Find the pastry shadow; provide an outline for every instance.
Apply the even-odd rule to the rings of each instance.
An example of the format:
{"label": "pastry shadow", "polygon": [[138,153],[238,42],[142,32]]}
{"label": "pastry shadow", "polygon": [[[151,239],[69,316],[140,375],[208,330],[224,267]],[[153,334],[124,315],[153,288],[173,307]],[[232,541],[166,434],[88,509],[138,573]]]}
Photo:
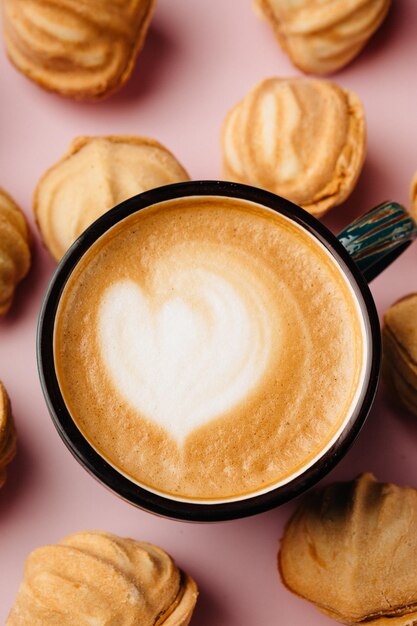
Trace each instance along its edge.
{"label": "pastry shadow", "polygon": [[351,70],[358,62],[365,66],[369,63],[379,63],[378,58],[384,54],[386,47],[395,36],[395,33],[404,31],[404,23],[407,19],[406,11],[403,6],[398,6],[402,3],[392,2],[387,14],[382,23],[372,35],[361,50],[348,63],[337,70],[324,75],[323,78],[338,81],[338,76],[345,71]]}
{"label": "pastry shadow", "polygon": [[195,609],[192,618],[190,622],[190,626],[208,626],[214,624],[220,625],[229,623],[232,619],[233,614],[228,606],[227,598],[219,594],[218,590],[211,591],[201,576],[198,576],[197,585],[198,583],[199,593]]}
{"label": "pastry shadow", "polygon": [[1,328],[6,330],[10,329],[24,317],[26,311],[30,309],[32,300],[31,285],[36,285],[39,279],[38,256],[33,230],[31,227],[30,232],[30,242],[31,262],[29,270],[26,276],[17,284],[12,303],[9,310],[4,317],[0,319]]}
{"label": "pastry shadow", "polygon": [[13,507],[17,506],[19,501],[23,499],[28,491],[33,490],[33,485],[36,481],[36,473],[34,469],[35,465],[32,453],[24,439],[20,435],[19,427],[17,430],[17,450],[16,455],[7,468],[7,476],[5,484],[0,490],[0,529],[3,520],[6,521],[7,514],[12,514]]}
{"label": "pastry shadow", "polygon": [[25,277],[17,286],[11,307],[7,314],[0,321],[1,329],[6,331],[13,328],[17,324],[27,315],[32,315],[34,311],[38,312],[39,306],[39,299],[43,297],[44,292],[56,266],[56,262],[52,258],[40,240],[33,226],[30,226],[30,233],[31,266],[28,273]]}
{"label": "pastry shadow", "polygon": [[148,93],[153,93],[164,79],[165,74],[164,70],[168,65],[168,60],[174,56],[176,45],[166,27],[156,23],[152,23],[147,34],[144,46],[137,56],[134,68],[130,77],[126,84],[117,92],[112,96],[104,101],[111,106],[127,104],[134,100],[146,97]]}
{"label": "pastry shadow", "polygon": [[[404,23],[407,19],[406,10],[403,3],[396,2],[392,2],[387,15],[382,23],[375,33],[371,37],[363,49],[358,56],[362,63],[374,63],[379,62],[378,58],[385,53],[387,45],[390,45],[390,40],[395,37],[395,33],[403,31]],[[356,57],[351,63],[355,63]]]}
{"label": "pastry shadow", "polygon": [[[346,201],[330,210],[320,221],[336,235],[359,217],[369,211],[382,202],[389,200],[396,200],[396,198],[389,198],[380,195],[380,190],[386,188],[388,184],[387,180],[390,176],[390,172],[385,171],[379,167],[377,160],[373,158],[372,154],[368,154],[365,161],[364,166],[357,183],[353,191]],[[394,187],[394,182],[390,185]]]}

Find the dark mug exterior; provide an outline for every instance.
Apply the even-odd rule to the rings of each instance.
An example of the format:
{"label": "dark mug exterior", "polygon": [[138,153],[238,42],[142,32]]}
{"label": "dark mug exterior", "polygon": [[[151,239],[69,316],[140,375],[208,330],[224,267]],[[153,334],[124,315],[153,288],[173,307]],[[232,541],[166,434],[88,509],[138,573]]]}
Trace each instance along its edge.
{"label": "dark mug exterior", "polygon": [[[267,191],[245,185],[220,181],[193,181],[154,189],[129,199],[107,212],[89,227],[74,243],[60,262],[51,280],[44,299],[39,319],[37,342],[38,367],[42,388],[51,417],[62,439],[72,453],[87,471],[116,494],[130,503],[155,514],[175,519],[207,522],[234,519],[260,513],[288,501],[306,490],[322,478],[340,461],[354,441],[362,427],[373,403],[378,383],[381,355],[379,322],[374,301],[363,274],[342,243],[320,222],[305,211],[292,203]],[[366,334],[367,350],[367,368],[360,398],[350,419],[332,446],[312,465],[288,482],[265,493],[257,494],[239,500],[204,504],[197,501],[181,501],[152,492],[140,486],[118,471],[100,456],[79,430],[68,411],[61,393],[55,370],[53,344],[55,318],[61,294],[69,277],[79,261],[92,244],[110,228],[128,216],[146,207],[170,200],[192,197],[225,197],[252,202],[281,213],[303,227],[323,244],[337,262],[353,289],[363,316]]]}

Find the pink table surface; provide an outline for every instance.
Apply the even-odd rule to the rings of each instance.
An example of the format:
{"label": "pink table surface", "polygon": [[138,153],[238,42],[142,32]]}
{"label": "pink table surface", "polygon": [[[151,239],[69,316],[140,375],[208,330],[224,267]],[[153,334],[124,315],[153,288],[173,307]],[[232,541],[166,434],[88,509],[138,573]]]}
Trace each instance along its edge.
{"label": "pink table surface", "polygon": [[[156,518],[121,501],[88,475],[66,450],[49,418],[38,380],[35,355],[36,324],[42,297],[55,265],[42,246],[32,218],[32,193],[41,173],[63,153],[74,136],[85,134],[133,133],[157,138],[173,151],[195,179],[220,177],[219,130],[226,111],[256,82],[270,75],[291,76],[298,73],[279,49],[268,26],[254,17],[249,0],[160,0],[146,43],[129,85],[109,100],[93,104],[77,103],[42,91],[13,69],[0,50],[0,182],[23,207],[32,226],[34,245],[33,268],[18,292],[13,312],[0,323],[0,375],[11,396],[18,432],[18,455],[9,468],[9,480],[0,493],[0,623],[4,623],[20,582],[25,556],[35,547],[57,541],[66,534],[83,529],[100,529],[160,544],[199,582],[200,595],[192,626],[292,626],[296,623],[323,626],[331,622],[312,606],[285,591],[277,575],[276,554],[283,526],[294,506],[294,502],[256,517],[227,523],[189,524]],[[351,199],[324,219],[335,233],[364,210],[390,197],[408,205],[410,180],[417,167],[417,80],[416,0],[395,0],[389,18],[357,60],[333,77],[340,85],[354,89],[363,100],[368,120],[368,149],[365,167]],[[417,420],[398,407],[381,386],[369,419],[354,447],[325,481],[351,478],[369,469],[380,479],[417,486]],[[417,289],[417,245],[413,246],[371,286],[380,314],[396,299]]]}

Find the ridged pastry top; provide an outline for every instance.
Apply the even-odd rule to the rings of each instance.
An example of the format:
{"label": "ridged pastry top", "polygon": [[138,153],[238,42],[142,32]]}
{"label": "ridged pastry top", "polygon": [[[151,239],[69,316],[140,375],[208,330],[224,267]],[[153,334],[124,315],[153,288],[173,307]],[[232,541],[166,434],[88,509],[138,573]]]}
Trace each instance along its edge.
{"label": "ridged pastry top", "polygon": [[222,133],[223,163],[223,175],[227,179],[250,184],[267,189],[298,204],[318,217],[330,208],[339,204],[348,197],[355,185],[365,159],[366,136],[364,112],[359,98],[352,92],[341,88],[331,82],[322,80],[269,78],[260,82],[230,111],[224,123]]}
{"label": "ridged pastry top", "polygon": [[231,499],[273,487],[311,464],[332,441],[354,407],[364,368],[364,337],[357,303],[338,266],[310,235],[286,217],[258,205],[232,199],[191,197],[158,204],[128,216],[98,239],[85,254],[69,278],[60,301],[54,332],[54,357],[58,380],[67,408],[84,436],[112,465],[142,485],[176,498]]}
{"label": "ridged pastry top", "polygon": [[4,30],[7,53],[18,69],[46,89],[56,91],[63,95],[83,99],[91,99],[105,96],[121,86],[130,76],[137,53],[143,44],[155,3],[155,0],[50,0],[46,2],[39,0],[4,0]]}
{"label": "ridged pastry top", "polygon": [[376,626],[392,624],[396,626],[414,626],[417,622],[417,591],[415,565],[417,557],[417,490],[379,482],[370,474],[364,474],[355,481],[330,485],[315,493],[302,503],[287,526],[282,542],[279,560],[282,579],[286,586],[295,593],[316,604],[319,609],[342,623],[351,624],[362,622]]}
{"label": "ridged pastry top", "polygon": [[79,137],[73,141],[67,153],[45,173],[39,182],[35,192],[34,205],[35,216],[44,242],[56,260],[60,259],[72,243],[90,224],[107,211],[124,200],[155,187],[188,180],[187,173],[173,155],[161,144],[151,139],[132,136],[108,136],[106,137]]}
{"label": "ridged pastry top", "polygon": [[0,188],[0,316],[5,315],[11,306],[16,286],[25,277],[29,270],[31,259],[29,244],[29,232],[26,220],[22,212],[12,199],[5,191]]}
{"label": "ridged pastry top", "polygon": [[171,557],[159,547],[149,544],[98,531],[87,531],[71,534],[57,544],[38,548],[30,554],[26,561],[23,581],[7,621],[7,626],[148,626],[185,626],[189,623],[197,597],[197,587],[191,578],[179,571]]}
{"label": "ridged pastry top", "polygon": [[294,64],[307,73],[326,74],[336,71],[351,61],[361,50],[383,21],[391,4],[391,0],[255,0],[256,5],[266,17],[273,27],[283,49],[287,52]]}

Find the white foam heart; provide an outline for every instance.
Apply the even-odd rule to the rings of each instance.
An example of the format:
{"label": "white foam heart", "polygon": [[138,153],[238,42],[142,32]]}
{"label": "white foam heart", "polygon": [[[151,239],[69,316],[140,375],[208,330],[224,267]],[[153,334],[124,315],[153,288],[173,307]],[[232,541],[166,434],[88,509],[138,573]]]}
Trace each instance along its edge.
{"label": "white foam heart", "polygon": [[103,361],[113,383],[126,402],[143,416],[165,429],[180,443],[195,429],[222,415],[242,400],[258,382],[265,369],[270,349],[269,320],[260,301],[256,286],[252,288],[243,280],[241,290],[238,284],[204,268],[184,269],[179,276],[171,277],[170,291],[154,297],[132,280],[122,280],[106,289],[100,305],[98,331]]}

